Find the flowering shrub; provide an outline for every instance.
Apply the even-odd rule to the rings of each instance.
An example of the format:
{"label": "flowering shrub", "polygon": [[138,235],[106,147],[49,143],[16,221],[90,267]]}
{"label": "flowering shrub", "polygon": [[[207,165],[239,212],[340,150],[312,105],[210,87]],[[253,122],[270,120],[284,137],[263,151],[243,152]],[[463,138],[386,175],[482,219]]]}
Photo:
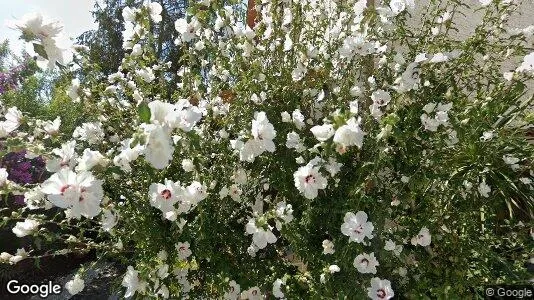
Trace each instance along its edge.
{"label": "flowering shrub", "polygon": [[[356,298],[389,299],[395,296],[412,298],[467,297],[488,283],[519,283],[529,279],[526,267],[532,243],[533,164],[534,146],[528,143],[523,132],[533,120],[527,109],[533,105],[525,86],[534,76],[534,56],[531,52],[533,27],[514,29],[507,24],[516,12],[518,1],[481,1],[469,6],[460,1],[433,1],[424,14],[421,27],[408,26],[415,4],[409,0],[373,1],[265,0],[256,2],[255,28],[245,27],[239,5],[223,5],[223,1],[202,1],[192,4],[185,19],[176,20],[176,44],[183,48],[181,81],[171,96],[163,97],[168,62],[156,60],[153,31],[162,19],[162,8],[157,2],[124,9],[124,49],[128,51],[119,70],[103,81],[93,74],[83,47],[74,47],[73,63],[67,49],[56,44],[60,26],[34,14],[16,25],[25,40],[34,43],[42,67],[51,68],[60,63],[65,73],[73,65],[81,66],[83,76],[73,79],[67,95],[84,108],[86,120],[71,133],[60,132],[61,120],[43,121],[25,116],[15,107],[9,108],[0,126],[7,148],[26,148],[26,157],[43,156],[50,176],[44,183],[10,181],[5,169],[0,174],[4,193],[23,193],[26,207],[5,215],[3,222],[17,235],[62,242],[67,251],[97,250],[100,256],[118,259],[128,266],[122,281],[116,283],[127,297],[258,299],[263,298]],[[466,39],[454,38],[455,16],[476,11],[482,11],[483,19]],[[75,294],[84,288],[83,269],[66,287]],[[21,249],[17,256],[40,256],[45,249]],[[40,225],[51,222],[57,224],[55,231]],[[77,228],[82,235],[60,234]],[[515,65],[512,69],[502,71],[508,61]],[[2,260],[9,264],[11,255],[5,253]]]}
{"label": "flowering shrub", "polygon": [[17,86],[19,80],[20,74],[24,67],[23,66],[19,66],[4,72],[0,72],[0,94],[2,94],[8,90],[13,89]]}
{"label": "flowering shrub", "polygon": [[[26,157],[26,150],[8,153],[4,155],[0,164],[4,170],[4,174],[8,174],[6,179],[18,184],[26,185],[31,184],[41,183],[48,175],[45,169],[45,161],[40,157],[35,157],[30,159]],[[14,195],[15,203],[24,205],[24,195]]]}
{"label": "flowering shrub", "polygon": [[46,175],[45,164],[44,160],[40,157],[29,158],[26,151],[22,149],[22,151],[5,154],[2,160],[1,165],[8,171],[9,175],[7,179],[18,184],[33,184],[42,182]]}

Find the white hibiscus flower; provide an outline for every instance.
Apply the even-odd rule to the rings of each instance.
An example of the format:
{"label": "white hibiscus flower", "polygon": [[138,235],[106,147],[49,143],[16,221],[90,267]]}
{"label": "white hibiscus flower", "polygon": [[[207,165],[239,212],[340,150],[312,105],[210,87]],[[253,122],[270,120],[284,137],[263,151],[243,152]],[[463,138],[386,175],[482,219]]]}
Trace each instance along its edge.
{"label": "white hibiscus flower", "polygon": [[367,215],[364,211],[359,211],[355,214],[351,212],[347,212],[344,218],[344,222],[341,226],[341,232],[345,235],[349,237],[349,241],[354,241],[360,243],[362,243],[366,237],[372,240],[373,236],[372,231],[375,229],[372,223],[367,221]]}
{"label": "white hibiscus flower", "polygon": [[70,216],[78,219],[82,216],[89,218],[97,216],[101,210],[100,205],[103,195],[102,182],[98,180],[89,172],[83,172],[78,174],[65,168],[54,174],[42,184],[41,191],[47,195],[49,201],[55,205],[62,208],[68,208]]}
{"label": "white hibiscus flower", "polygon": [[261,293],[261,289],[260,291],[259,287],[255,286],[241,293],[241,299],[255,300],[259,300],[263,299],[263,295]]}
{"label": "white hibiscus flower", "polygon": [[162,7],[159,3],[155,2],[151,2],[151,3],[146,4],[146,8],[147,7],[151,18],[154,23],[158,23],[162,21],[162,17],[161,15],[162,11]]}
{"label": "white hibiscus flower", "polygon": [[0,122],[0,138],[6,137],[8,134],[14,131],[20,126],[22,119],[23,115],[17,107],[12,107],[7,110],[7,111],[4,117],[5,117],[6,120]]}
{"label": "white hibiscus flower", "polygon": [[337,144],[341,145],[343,147],[347,147],[355,145],[360,149],[363,145],[363,138],[365,134],[360,128],[361,118],[356,119],[354,118],[349,119],[345,125],[343,125],[336,130],[333,141]]}
{"label": "white hibiscus flower", "polygon": [[78,159],[78,164],[76,167],[76,171],[88,171],[92,169],[94,167],[99,165],[100,166],[106,166],[108,162],[106,158],[98,151],[93,151],[88,148],[86,148],[83,153],[82,155],[83,156]]}
{"label": "white hibiscus flower", "polygon": [[273,284],[272,292],[274,297],[277,298],[284,298],[285,296],[283,292],[282,291],[282,285],[285,284],[284,280],[277,278]]}
{"label": "white hibiscus flower", "polygon": [[192,253],[191,249],[190,251],[190,246],[189,242],[178,242],[175,246],[175,247],[178,252],[178,257],[183,260],[187,259]]}
{"label": "white hibiscus flower", "polygon": [[368,253],[364,253],[359,255],[354,259],[353,265],[358,271],[359,272],[363,274],[368,273],[376,274],[377,271],[376,268],[379,264],[378,260],[375,258],[374,253],[366,254]]}
{"label": "white hibiscus flower", "polygon": [[76,127],[73,133],[73,138],[88,142],[90,144],[97,144],[102,142],[105,136],[104,131],[100,122],[90,122],[88,123],[84,123],[80,126]]}
{"label": "white hibiscus flower", "polygon": [[488,198],[491,191],[491,187],[483,180],[479,185],[478,190],[481,196],[487,198]]}
{"label": "white hibiscus flower", "polygon": [[270,228],[266,229],[261,227],[257,227],[255,218],[250,218],[246,226],[246,232],[253,235],[253,242],[260,250],[266,247],[268,243],[275,243],[277,240],[276,236],[272,232]]}
{"label": "white hibiscus flower", "polygon": [[335,253],[334,245],[333,242],[327,239],[325,241],[324,239],[322,243],[323,249],[323,254],[331,254]]}
{"label": "white hibiscus flower", "polygon": [[231,280],[229,283],[229,287],[228,289],[223,296],[224,299],[227,300],[237,300],[240,295],[241,292],[240,285],[235,282],[237,281]]}
{"label": "white hibiscus flower", "polygon": [[72,79],[71,84],[67,90],[66,89],[66,93],[69,97],[75,103],[80,102],[80,97],[78,93],[78,92],[80,88],[80,80],[76,78],[74,79]]}
{"label": "white hibiscus flower", "polygon": [[371,299],[376,300],[385,300],[393,298],[394,294],[393,290],[392,290],[390,281],[388,280],[382,280],[377,277],[375,277],[371,279],[371,287],[368,288],[368,295]]}
{"label": "white hibiscus flower", "polygon": [[310,130],[318,141],[323,142],[324,142],[329,139],[335,134],[335,130],[331,124],[325,124],[323,125],[318,125],[311,128]]}
{"label": "white hibiscus flower", "polygon": [[252,138],[245,142],[239,139],[230,141],[232,148],[238,151],[240,156],[240,160],[252,162],[260,155],[266,151],[271,152],[275,152],[275,145],[273,140],[276,136],[276,132],[273,125],[268,120],[265,112],[257,112],[252,122],[252,128],[251,130]]}
{"label": "white hibiscus flower", "polygon": [[190,185],[185,188],[185,197],[189,203],[193,206],[195,206],[201,201],[205,199],[208,195],[207,190],[207,186],[197,181],[193,181]]}
{"label": "white hibiscus flower", "polygon": [[40,224],[38,221],[31,219],[26,219],[22,222],[17,222],[15,226],[12,230],[13,233],[18,237],[23,237],[31,234],[37,230]]}
{"label": "white hibiscus flower", "polygon": [[181,99],[175,104],[175,108],[168,118],[170,126],[174,128],[178,128],[186,132],[191,131],[196,124],[201,120],[203,114],[200,108],[196,106],[192,106],[187,99]]}
{"label": "white hibiscus flower", "polygon": [[102,229],[107,232],[111,231],[112,228],[118,223],[118,219],[116,214],[111,210],[106,208],[103,212],[101,221]]}
{"label": "white hibiscus flower", "polygon": [[532,52],[524,57],[523,61],[520,66],[515,70],[518,72],[534,72],[534,52]]}
{"label": "white hibiscus flower", "polygon": [[132,297],[137,291],[141,289],[142,285],[140,281],[138,276],[138,272],[131,266],[127,266],[127,271],[123,279],[122,284],[123,287],[126,287],[126,292],[124,296],[126,298]]}
{"label": "white hibiscus flower", "polygon": [[175,183],[170,180],[166,179],[164,184],[156,183],[152,183],[149,188],[150,201],[150,205],[162,211],[163,215],[167,213],[175,210],[174,205],[178,202],[179,198],[183,196],[184,191],[183,190],[179,183]]}
{"label": "white hibiscus flower", "polygon": [[[8,259],[10,264],[16,264],[29,256],[28,252],[23,248],[18,248],[15,254],[15,255],[9,257],[9,259]],[[2,260],[0,256],[0,261]]]}
{"label": "white hibiscus flower", "polygon": [[145,158],[154,168],[159,169],[163,169],[168,166],[172,158],[175,149],[168,129],[160,125],[148,124],[143,125],[145,132],[147,136],[147,142],[145,150]]}
{"label": "white hibiscus flower", "polygon": [[46,55],[46,58],[39,55],[37,59],[37,65],[42,68],[47,68],[52,69],[55,65],[57,61],[64,66],[71,61],[73,56],[67,41],[62,35],[63,26],[59,22],[46,19],[39,13],[32,13],[24,15],[21,20],[14,22],[11,27],[21,31],[24,39],[28,42],[33,42],[43,47]]}
{"label": "white hibiscus flower", "polygon": [[163,125],[168,124],[171,118],[172,112],[174,112],[175,108],[173,104],[165,102],[159,100],[155,100],[148,103],[151,114],[150,121],[154,124]]}
{"label": "white hibiscus flower", "polygon": [[129,172],[132,170],[130,163],[138,158],[139,154],[144,150],[144,147],[140,145],[137,145],[131,148],[133,139],[128,139],[121,142],[122,145],[119,154],[113,158],[114,165],[120,167],[122,171]]}
{"label": "white hibiscus flower", "polygon": [[47,171],[52,172],[57,172],[61,169],[66,167],[71,168],[76,164],[77,155],[75,151],[76,141],[72,140],[61,145],[61,148],[56,148],[52,150],[52,153],[59,157],[57,158],[51,159],[47,161],[46,166]]}
{"label": "white hibiscus flower", "polygon": [[192,19],[191,22],[187,22],[187,20],[185,19],[179,19],[175,21],[175,27],[176,31],[180,33],[182,42],[189,42],[195,38],[196,36],[196,31],[199,29],[200,25],[196,19]]}
{"label": "white hibiscus flower", "polygon": [[384,248],[387,251],[393,251],[396,256],[399,256],[403,249],[403,246],[401,245],[396,245],[395,242],[390,239],[386,241]]}
{"label": "white hibiscus flower", "polygon": [[319,167],[311,164],[307,164],[307,165],[299,168],[294,174],[294,179],[295,187],[302,193],[305,198],[310,199],[315,199],[318,195],[318,190],[327,188],[327,179],[319,171]]}
{"label": "white hibiscus flower", "polygon": [[412,237],[411,242],[412,245],[420,245],[424,247],[429,246],[431,243],[431,235],[427,227],[422,227],[420,231],[416,236]]}
{"label": "white hibiscus flower", "polygon": [[9,175],[6,169],[4,168],[0,168],[0,187],[3,187],[8,181],[8,177]]}
{"label": "white hibiscus flower", "polygon": [[85,286],[84,281],[77,273],[72,280],[68,281],[65,285],[65,287],[67,290],[71,295],[75,295],[79,293],[83,290]]}
{"label": "white hibiscus flower", "polygon": [[251,133],[255,140],[259,141],[261,143],[260,146],[263,151],[274,152],[275,150],[275,145],[273,140],[276,136],[276,132],[273,126],[269,121],[266,116],[265,112],[258,112],[252,122],[252,126]]}

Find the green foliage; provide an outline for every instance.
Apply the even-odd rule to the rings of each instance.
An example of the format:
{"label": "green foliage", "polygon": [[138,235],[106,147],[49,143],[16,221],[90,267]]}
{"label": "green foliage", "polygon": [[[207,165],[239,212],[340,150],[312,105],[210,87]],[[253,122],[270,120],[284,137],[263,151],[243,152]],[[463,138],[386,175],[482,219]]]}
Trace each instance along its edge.
{"label": "green foliage", "polygon": [[66,92],[70,85],[70,80],[67,80],[68,76],[63,78],[56,80],[53,89],[51,100],[46,107],[46,118],[52,120],[59,116],[61,119],[62,124],[60,128],[62,132],[69,133],[73,132],[76,127],[95,116],[93,112],[85,110],[81,104],[73,103],[71,97],[70,99]]}
{"label": "green foliage", "polygon": [[40,94],[42,90],[44,80],[38,75],[24,78],[19,88],[18,89],[9,91],[1,95],[0,98],[6,107],[15,106],[26,113],[32,116],[44,116],[46,109],[46,105]]}

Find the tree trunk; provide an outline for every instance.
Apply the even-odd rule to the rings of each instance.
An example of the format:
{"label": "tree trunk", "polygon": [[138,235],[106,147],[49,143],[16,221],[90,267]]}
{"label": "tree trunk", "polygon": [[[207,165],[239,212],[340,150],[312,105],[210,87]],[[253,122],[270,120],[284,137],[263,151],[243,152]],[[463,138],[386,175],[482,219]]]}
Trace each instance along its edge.
{"label": "tree trunk", "polygon": [[247,15],[246,20],[247,24],[251,29],[255,27],[256,23],[257,12],[255,8],[255,0],[248,0]]}

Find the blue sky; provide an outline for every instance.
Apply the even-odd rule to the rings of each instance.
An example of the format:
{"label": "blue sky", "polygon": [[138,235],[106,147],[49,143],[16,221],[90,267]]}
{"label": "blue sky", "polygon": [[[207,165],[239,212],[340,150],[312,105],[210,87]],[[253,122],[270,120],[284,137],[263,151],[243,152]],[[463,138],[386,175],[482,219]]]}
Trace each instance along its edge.
{"label": "blue sky", "polygon": [[90,12],[93,8],[95,0],[0,0],[0,40],[9,39],[13,50],[18,51],[24,48],[24,43],[18,40],[19,33],[15,30],[10,29],[6,25],[6,21],[20,18],[25,14],[31,12],[40,12],[44,15],[54,19],[58,20],[64,24],[65,35],[69,37],[75,37],[87,30],[96,29],[96,24],[94,23]]}

